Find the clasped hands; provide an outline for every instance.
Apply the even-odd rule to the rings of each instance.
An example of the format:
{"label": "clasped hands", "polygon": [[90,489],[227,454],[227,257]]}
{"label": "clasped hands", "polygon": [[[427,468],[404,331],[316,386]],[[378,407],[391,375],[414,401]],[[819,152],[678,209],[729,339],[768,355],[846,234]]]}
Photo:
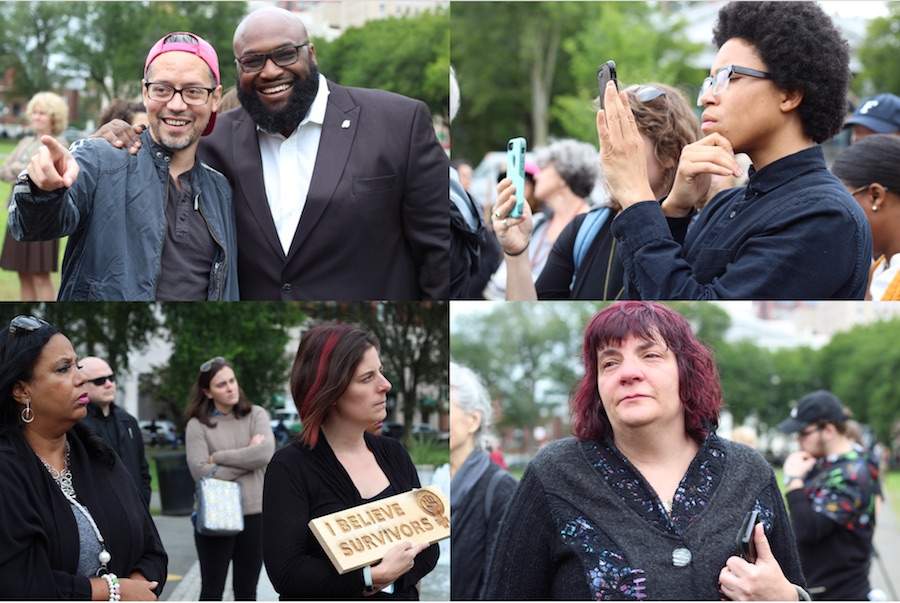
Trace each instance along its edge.
{"label": "clasped hands", "polygon": [[[607,109],[598,111],[596,121],[598,136],[600,144],[600,163],[610,196],[621,205],[623,210],[639,202],[656,199],[649,178],[644,139],[639,130],[626,93],[617,93],[614,82],[609,82],[604,92],[604,104]],[[731,143],[719,133],[714,133],[684,147],[679,160],[673,185],[662,205],[665,214],[670,217],[684,217],[708,194],[712,174],[741,177],[742,171],[735,157]]]}

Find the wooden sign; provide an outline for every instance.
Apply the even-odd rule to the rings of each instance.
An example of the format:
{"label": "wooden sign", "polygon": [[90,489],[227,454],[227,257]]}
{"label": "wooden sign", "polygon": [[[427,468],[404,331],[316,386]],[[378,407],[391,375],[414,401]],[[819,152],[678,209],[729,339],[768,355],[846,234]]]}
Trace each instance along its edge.
{"label": "wooden sign", "polygon": [[450,536],[449,501],[438,486],[432,485],[313,519],[308,525],[339,573],[343,574],[381,560],[391,548],[401,542],[424,543],[434,543]]}

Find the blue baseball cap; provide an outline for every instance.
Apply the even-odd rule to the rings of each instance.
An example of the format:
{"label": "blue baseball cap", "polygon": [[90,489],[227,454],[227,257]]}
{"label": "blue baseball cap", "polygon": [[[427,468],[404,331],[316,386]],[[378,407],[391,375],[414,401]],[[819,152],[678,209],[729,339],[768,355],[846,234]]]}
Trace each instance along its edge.
{"label": "blue baseball cap", "polygon": [[900,96],[888,93],[884,93],[866,100],[859,105],[851,118],[844,123],[845,127],[859,125],[870,129],[879,134],[886,134],[900,131]]}

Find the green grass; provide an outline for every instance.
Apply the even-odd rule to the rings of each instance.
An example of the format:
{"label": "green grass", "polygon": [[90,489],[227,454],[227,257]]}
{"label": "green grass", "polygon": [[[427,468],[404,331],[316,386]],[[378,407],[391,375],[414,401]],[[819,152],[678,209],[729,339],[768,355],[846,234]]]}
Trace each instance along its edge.
{"label": "green grass", "polygon": [[[0,301],[20,301],[20,287],[17,273],[13,271],[0,270]],[[11,188],[11,184],[4,182],[0,182],[0,249],[8,233],[8,210],[5,203]],[[3,162],[16,145],[17,140],[0,139],[0,163]],[[60,280],[60,271],[51,273],[51,281],[58,292]],[[60,241],[60,266],[66,243],[66,238]]]}

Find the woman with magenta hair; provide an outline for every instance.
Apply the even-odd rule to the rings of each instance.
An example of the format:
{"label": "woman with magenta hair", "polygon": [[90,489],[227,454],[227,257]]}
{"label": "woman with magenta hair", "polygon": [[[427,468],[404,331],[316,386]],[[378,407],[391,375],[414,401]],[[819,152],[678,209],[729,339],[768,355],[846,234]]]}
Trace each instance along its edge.
{"label": "woman with magenta hair", "polygon": [[330,322],[310,329],[302,338],[291,370],[291,390],[303,427],[298,440],[276,452],[266,471],[263,499],[263,552],[267,573],[281,599],[358,599],[369,597],[419,600],[417,583],[436,566],[439,554],[438,545],[400,543],[388,549],[381,562],[340,575],[308,527],[309,520],[421,487],[415,466],[399,441],[367,432],[368,428],[386,418],[386,396],[392,384],[384,377],[377,337],[359,326]]}
{"label": "woman with magenta hair", "polygon": [[[808,600],[790,522],[772,469],[755,450],[715,436],[722,396],[717,371],[709,351],[698,341],[685,317],[662,305],[645,302],[622,302],[607,307],[594,316],[586,328],[583,347],[584,376],[575,391],[572,431],[576,437],[550,443],[530,462],[506,513],[489,567],[483,598],[511,600],[531,599],[596,600],[621,599],[730,600]],[[756,552],[755,564],[738,556],[737,539],[746,516],[756,509],[761,521],[751,533]]]}

